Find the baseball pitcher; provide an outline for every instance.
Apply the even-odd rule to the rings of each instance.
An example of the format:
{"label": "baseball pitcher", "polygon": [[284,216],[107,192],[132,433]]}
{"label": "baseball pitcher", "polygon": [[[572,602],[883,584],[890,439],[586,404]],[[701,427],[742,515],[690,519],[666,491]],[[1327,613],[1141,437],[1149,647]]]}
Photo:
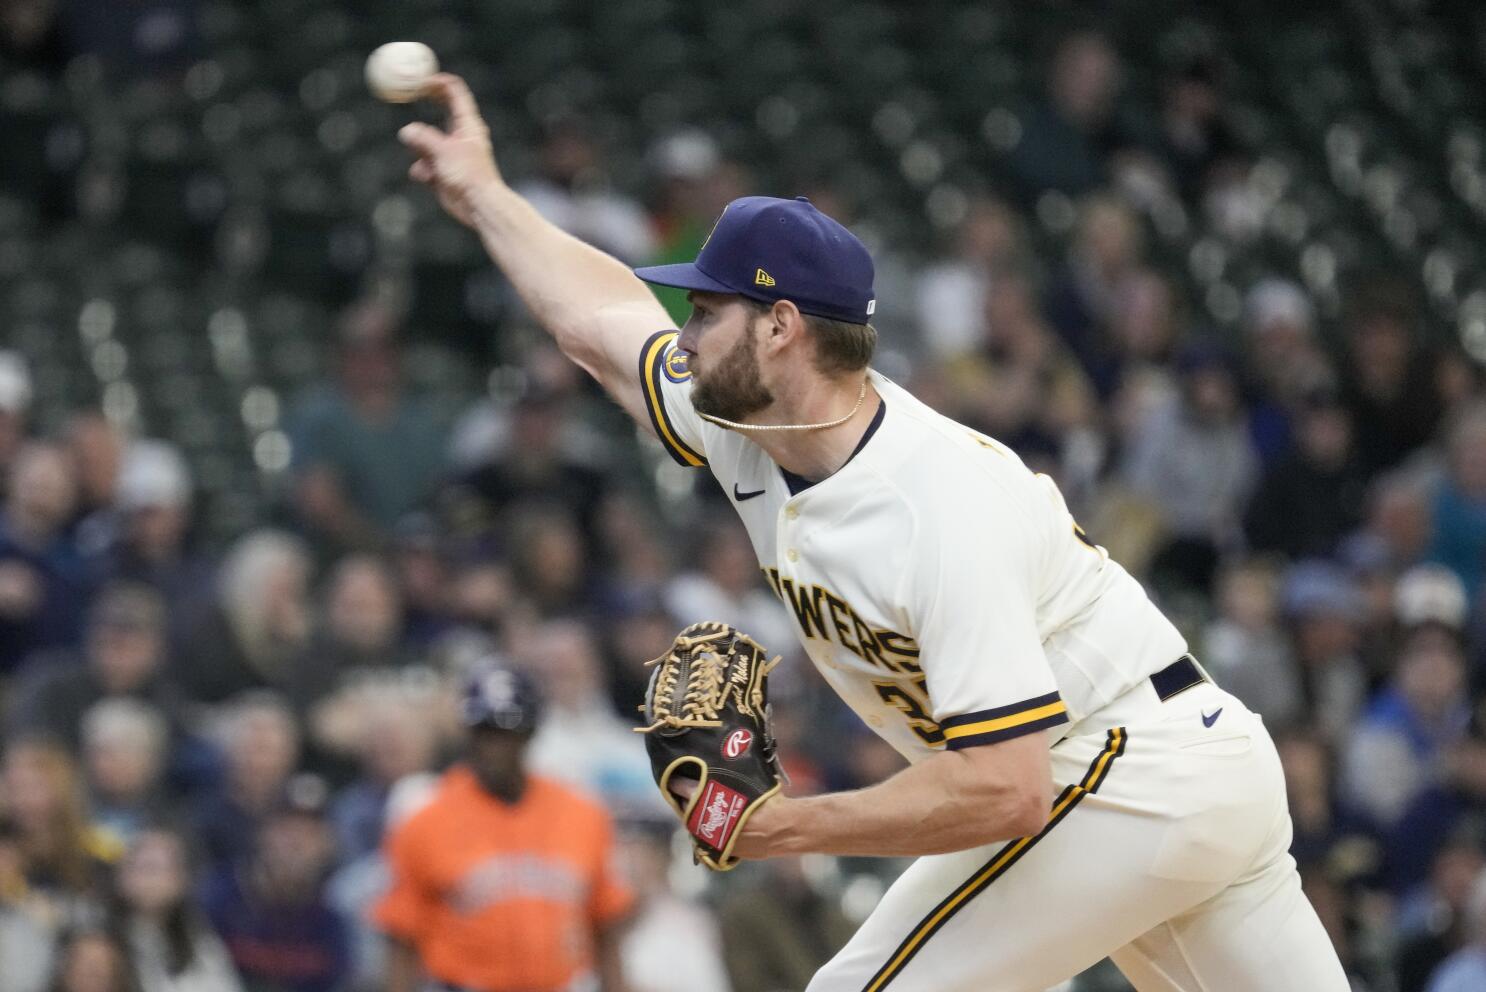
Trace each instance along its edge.
{"label": "baseball pitcher", "polygon": [[[694,262],[633,271],[548,224],[501,180],[483,120],[462,80],[436,76],[432,92],[451,112],[448,130],[410,123],[400,137],[417,156],[410,175],[431,186],[449,212],[471,227],[555,341],[682,464],[709,468],[736,504],[770,586],[797,619],[802,645],[825,681],[912,764],[886,781],[859,791],[792,799],[762,788],[735,820],[715,794],[687,826],[710,829],[712,862],[801,854],[917,856],[848,945],[816,975],[809,992],[1041,992],[1109,955],[1139,989],[1190,992],[1345,992],[1349,985],[1287,853],[1291,835],[1279,760],[1261,720],[1208,678],[1181,636],[1134,580],[1076,525],[1051,479],[1031,473],[1006,446],[936,413],[873,369],[873,262],[859,239],[805,201],[746,196],[728,205]],[[643,281],[687,289],[695,311],[678,333]],[[684,781],[671,791],[679,813],[697,806]]]}

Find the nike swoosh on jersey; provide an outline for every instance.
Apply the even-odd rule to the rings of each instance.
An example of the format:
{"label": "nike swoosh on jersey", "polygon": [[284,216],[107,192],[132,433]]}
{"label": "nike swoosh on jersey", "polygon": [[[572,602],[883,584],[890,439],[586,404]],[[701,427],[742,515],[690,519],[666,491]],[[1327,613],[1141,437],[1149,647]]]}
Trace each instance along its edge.
{"label": "nike swoosh on jersey", "polygon": [[762,489],[745,493],[740,491],[735,482],[733,489],[733,493],[735,500],[741,502],[764,494],[766,490]]}
{"label": "nike swoosh on jersey", "polygon": [[1210,715],[1206,714],[1202,714],[1202,721],[1205,727],[1211,728],[1220,716],[1223,711],[1222,706]]}

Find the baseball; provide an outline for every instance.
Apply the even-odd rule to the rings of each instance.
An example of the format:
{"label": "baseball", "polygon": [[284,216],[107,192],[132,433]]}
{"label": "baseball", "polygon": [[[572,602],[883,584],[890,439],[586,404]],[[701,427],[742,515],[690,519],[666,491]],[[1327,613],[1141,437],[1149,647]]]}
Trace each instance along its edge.
{"label": "baseball", "polygon": [[430,77],[439,70],[437,57],[427,45],[419,42],[400,41],[384,44],[371,53],[365,66],[365,77],[369,88],[379,99],[391,103],[409,103],[419,98],[423,93]]}

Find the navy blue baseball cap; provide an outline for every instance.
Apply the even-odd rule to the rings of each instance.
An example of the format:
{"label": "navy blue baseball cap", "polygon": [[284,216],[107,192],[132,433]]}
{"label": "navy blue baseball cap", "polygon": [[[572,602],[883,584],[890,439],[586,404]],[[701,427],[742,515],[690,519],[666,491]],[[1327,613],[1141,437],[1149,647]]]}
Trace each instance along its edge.
{"label": "navy blue baseball cap", "polygon": [[483,663],[468,679],[464,687],[460,713],[463,724],[469,728],[487,728],[530,733],[534,730],[540,718],[542,707],[541,696],[533,681],[524,673],[491,659]]}
{"label": "navy blue baseball cap", "polygon": [[792,199],[752,196],[733,200],[724,209],[694,262],[637,268],[634,273],[645,282],[691,290],[742,295],[766,303],[789,299],[804,313],[856,324],[866,324],[875,310],[874,267],[866,246],[842,225],[821,212],[804,197]]}

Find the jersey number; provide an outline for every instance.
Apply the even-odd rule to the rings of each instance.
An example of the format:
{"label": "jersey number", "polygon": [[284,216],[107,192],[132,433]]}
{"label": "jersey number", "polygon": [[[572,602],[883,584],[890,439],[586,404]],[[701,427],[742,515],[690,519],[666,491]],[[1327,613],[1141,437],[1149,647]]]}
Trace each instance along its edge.
{"label": "jersey number", "polygon": [[927,712],[924,701],[927,697],[924,677],[920,677],[913,684],[918,690],[918,694],[910,692],[906,686],[895,681],[877,681],[872,684],[882,700],[900,711],[907,717],[910,728],[928,745],[938,747],[944,743],[943,733]]}

